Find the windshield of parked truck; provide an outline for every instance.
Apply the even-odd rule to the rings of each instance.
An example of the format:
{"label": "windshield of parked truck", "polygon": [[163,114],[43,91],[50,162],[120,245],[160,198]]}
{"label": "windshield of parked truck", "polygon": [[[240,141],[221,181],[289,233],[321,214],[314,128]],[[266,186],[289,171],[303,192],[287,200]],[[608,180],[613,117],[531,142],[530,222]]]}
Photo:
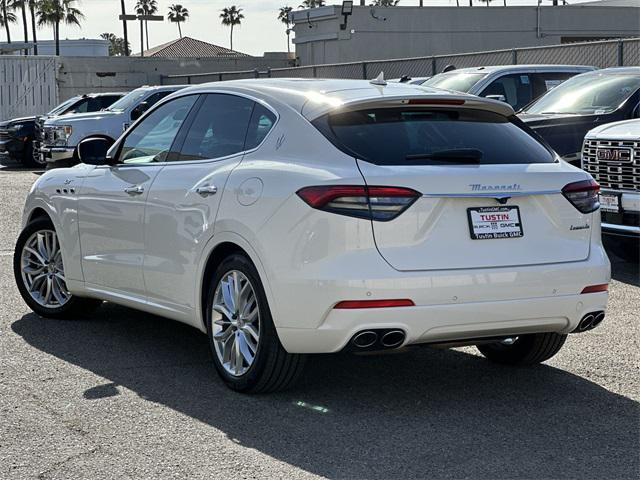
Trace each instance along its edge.
{"label": "windshield of parked truck", "polygon": [[536,114],[565,114],[588,115],[611,113],[616,110],[632,95],[640,88],[640,75],[625,74],[590,73],[577,76],[567,80],[550,91],[538,100],[525,109],[525,113]]}
{"label": "windshield of parked truck", "polygon": [[422,84],[424,86],[453,90],[461,92],[467,92],[479,81],[487,75],[486,73],[469,73],[457,72],[453,72],[441,73],[431,78]]}
{"label": "windshield of parked truck", "polygon": [[132,91],[126,95],[106,109],[107,111],[120,112],[125,111],[139,103],[148,92],[148,89],[137,89]]}
{"label": "windshield of parked truck", "polygon": [[71,106],[76,102],[77,102],[80,97],[71,97],[73,98],[69,99],[57,106],[49,112],[46,114],[49,116],[55,116],[59,114],[64,111]]}

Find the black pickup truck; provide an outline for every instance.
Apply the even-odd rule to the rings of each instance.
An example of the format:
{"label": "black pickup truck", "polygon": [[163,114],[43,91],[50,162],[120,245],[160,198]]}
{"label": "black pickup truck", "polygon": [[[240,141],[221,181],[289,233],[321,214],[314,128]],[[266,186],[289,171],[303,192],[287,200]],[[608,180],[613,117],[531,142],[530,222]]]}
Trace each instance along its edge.
{"label": "black pickup truck", "polygon": [[587,132],[598,126],[627,119],[640,118],[640,67],[619,67],[599,70],[578,75],[567,80],[551,90],[518,113],[519,117],[538,134],[545,139],[563,159],[579,167],[583,142]]}

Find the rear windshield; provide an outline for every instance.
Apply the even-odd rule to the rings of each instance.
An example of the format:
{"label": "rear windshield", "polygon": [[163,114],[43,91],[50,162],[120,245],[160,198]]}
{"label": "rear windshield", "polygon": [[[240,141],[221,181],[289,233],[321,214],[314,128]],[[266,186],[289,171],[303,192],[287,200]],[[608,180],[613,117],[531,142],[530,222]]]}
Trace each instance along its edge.
{"label": "rear windshield", "polygon": [[352,156],[379,165],[440,165],[463,164],[514,164],[553,163],[555,159],[551,151],[516,117],[508,118],[492,112],[468,109],[430,109],[410,107],[372,109],[337,113],[322,117],[313,123],[337,148]]}

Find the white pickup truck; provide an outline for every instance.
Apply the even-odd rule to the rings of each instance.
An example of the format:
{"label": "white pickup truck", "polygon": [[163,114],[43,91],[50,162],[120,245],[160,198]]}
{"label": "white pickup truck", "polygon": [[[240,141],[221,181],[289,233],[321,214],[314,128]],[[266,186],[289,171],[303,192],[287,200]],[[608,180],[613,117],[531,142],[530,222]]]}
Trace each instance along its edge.
{"label": "white pickup truck", "polygon": [[582,167],[598,181],[601,187],[600,198],[602,217],[602,231],[606,246],[619,256],[633,262],[638,262],[640,251],[640,120],[636,119],[605,124],[593,129],[586,134],[582,153]]}
{"label": "white pickup truck", "polygon": [[60,167],[73,165],[78,163],[77,146],[81,141],[90,138],[104,138],[113,142],[136,120],[148,109],[163,98],[185,86],[174,85],[172,86],[145,86],[134,90],[106,109],[98,112],[77,114],[51,119],[46,121],[42,130],[39,152],[41,163],[47,162],[48,168]]}

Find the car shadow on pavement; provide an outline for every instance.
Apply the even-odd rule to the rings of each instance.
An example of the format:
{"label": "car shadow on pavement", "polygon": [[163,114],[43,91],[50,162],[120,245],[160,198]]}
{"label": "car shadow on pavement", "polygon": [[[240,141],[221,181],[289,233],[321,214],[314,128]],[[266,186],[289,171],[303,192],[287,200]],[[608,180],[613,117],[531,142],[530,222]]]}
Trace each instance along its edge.
{"label": "car shadow on pavement", "polygon": [[96,401],[117,394],[120,386],[216,428],[240,444],[312,473],[335,478],[635,478],[639,468],[638,403],[578,376],[546,365],[518,369],[496,366],[468,352],[417,348],[403,354],[360,356],[342,354],[311,356],[301,383],[292,391],[270,395],[248,396],[229,391],[218,378],[210,360],[206,336],[185,325],[106,303],[87,321],[55,321],[28,314],[13,323],[12,330],[37,349],[106,378],[108,384],[76,392],[77,401]]}

